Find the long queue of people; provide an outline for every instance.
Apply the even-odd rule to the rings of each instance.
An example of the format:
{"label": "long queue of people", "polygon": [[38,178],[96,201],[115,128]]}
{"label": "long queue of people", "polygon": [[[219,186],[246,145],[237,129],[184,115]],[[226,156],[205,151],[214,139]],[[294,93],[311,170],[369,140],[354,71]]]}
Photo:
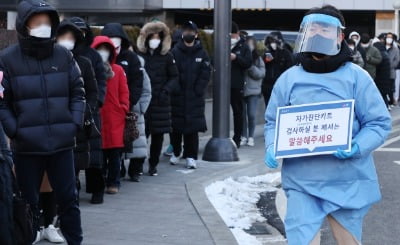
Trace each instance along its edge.
{"label": "long queue of people", "polygon": [[372,38],[366,33],[361,35],[356,32],[350,32],[347,42],[353,53],[353,62],[366,70],[374,80],[387,106],[389,111],[395,106],[397,106],[399,102],[400,78],[400,60],[399,41],[396,35],[392,33],[383,33],[376,37]]}

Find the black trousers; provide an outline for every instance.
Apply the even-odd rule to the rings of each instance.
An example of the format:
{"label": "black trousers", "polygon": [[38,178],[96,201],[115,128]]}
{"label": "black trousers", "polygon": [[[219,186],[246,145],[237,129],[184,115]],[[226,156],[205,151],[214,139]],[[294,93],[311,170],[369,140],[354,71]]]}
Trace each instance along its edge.
{"label": "black trousers", "polygon": [[122,149],[116,148],[112,148],[114,149],[107,149],[103,150],[104,162],[104,174],[106,177],[106,183],[107,187],[120,187],[120,173],[121,153]]}
{"label": "black trousers", "polygon": [[242,135],[243,127],[243,93],[242,89],[236,88],[231,88],[231,105],[233,113],[234,132],[233,141],[236,143],[237,147],[240,147],[241,135]]}
{"label": "black trousers", "polygon": [[152,167],[156,167],[158,165],[160,156],[161,154],[163,142],[164,134],[147,134],[147,139],[150,135],[151,136],[150,153],[149,161],[149,165]]}
{"label": "black trousers", "polygon": [[180,156],[180,155],[182,151],[182,138],[184,143],[184,147],[183,158],[192,158],[196,160],[197,160],[198,157],[199,139],[198,133],[184,134],[173,132],[171,135],[171,143],[173,147],[175,157],[176,156]]}
{"label": "black trousers", "polygon": [[131,158],[130,161],[128,169],[128,174],[131,178],[132,177],[139,174],[143,173],[143,165],[145,161],[146,158]]}
{"label": "black trousers", "polygon": [[49,181],[56,195],[59,216],[60,218],[60,227],[63,234],[69,245],[74,245],[81,244],[83,238],[81,224],[80,212],[78,204],[73,157],[73,150],[68,150],[49,155],[26,155],[16,154],[14,157],[16,173],[19,185],[23,195],[32,208],[34,213],[38,211],[39,196],[39,192],[44,172],[47,172]]}

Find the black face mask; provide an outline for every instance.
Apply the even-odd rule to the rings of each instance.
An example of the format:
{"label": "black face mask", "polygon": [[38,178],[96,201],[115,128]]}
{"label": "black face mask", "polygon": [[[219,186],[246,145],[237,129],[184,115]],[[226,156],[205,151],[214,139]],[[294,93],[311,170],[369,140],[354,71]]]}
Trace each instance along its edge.
{"label": "black face mask", "polygon": [[[339,49],[339,45],[335,46],[335,40],[334,40],[327,38],[324,37],[320,35],[316,35],[314,36],[308,40],[307,45],[310,46],[306,49],[308,50],[312,50],[314,54],[315,53],[321,53],[319,54],[328,53],[335,53],[335,51]],[[312,45],[312,49],[311,47]]]}
{"label": "black face mask", "polygon": [[196,37],[195,35],[191,34],[187,34],[182,37],[183,39],[186,43],[190,43],[194,42],[194,41]]}

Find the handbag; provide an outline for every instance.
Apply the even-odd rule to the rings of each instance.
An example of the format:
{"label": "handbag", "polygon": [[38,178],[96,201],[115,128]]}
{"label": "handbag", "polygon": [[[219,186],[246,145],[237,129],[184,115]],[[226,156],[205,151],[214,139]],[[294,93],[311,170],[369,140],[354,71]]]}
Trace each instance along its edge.
{"label": "handbag", "polygon": [[101,134],[98,128],[97,127],[93,117],[92,111],[89,105],[87,103],[85,119],[84,124],[84,129],[86,136],[88,139],[92,139],[101,137]]}
{"label": "handbag", "polygon": [[124,130],[123,138],[125,147],[127,147],[134,141],[139,138],[140,134],[139,130],[137,126],[138,116],[136,113],[132,112],[128,112],[125,120],[126,122]]}
{"label": "handbag", "polygon": [[36,232],[39,227],[39,219],[34,223],[34,217],[32,211],[30,207],[22,196],[21,192],[19,190],[16,178],[14,174],[12,174],[13,178],[13,209],[14,229],[14,233],[15,243],[18,245],[22,245],[31,244],[36,238]]}

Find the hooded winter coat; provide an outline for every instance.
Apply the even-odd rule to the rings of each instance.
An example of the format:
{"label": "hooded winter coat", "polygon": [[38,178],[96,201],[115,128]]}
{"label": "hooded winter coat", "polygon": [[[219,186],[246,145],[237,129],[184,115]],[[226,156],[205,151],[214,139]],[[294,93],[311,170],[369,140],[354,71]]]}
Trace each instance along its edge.
{"label": "hooded winter coat", "polygon": [[[85,114],[85,120],[91,120],[92,116],[92,111],[94,111],[97,106],[98,100],[98,90],[97,83],[91,61],[87,58],[79,54],[79,49],[74,48],[72,52],[77,63],[81,71],[81,73],[84,83],[85,94],[85,98],[87,103]],[[89,139],[87,133],[84,129],[80,129],[77,134],[76,139],[76,146],[74,150],[75,156],[75,167],[78,169],[84,169],[88,167],[89,161],[88,163],[89,158],[88,153],[90,149],[89,144]],[[62,35],[67,32],[72,32],[76,40],[75,47],[80,47],[84,41],[83,35],[79,28],[74,24],[68,20],[63,20],[60,24],[57,31],[57,36]]]}
{"label": "hooded winter coat", "polygon": [[149,106],[151,99],[151,84],[150,79],[147,73],[144,68],[145,64],[143,58],[139,56],[139,59],[141,63],[144,80],[143,78],[143,85],[142,94],[140,98],[138,103],[131,110],[138,115],[137,127],[140,133],[139,138],[134,141],[132,145],[132,150],[124,155],[124,159],[141,158],[146,158],[148,154],[147,153],[147,140],[145,130],[145,121],[144,116]]}
{"label": "hooded winter coat", "polygon": [[94,35],[88,23],[85,22],[82,18],[78,17],[74,17],[67,19],[78,27],[85,32],[84,42],[75,47],[74,52],[89,59],[91,61],[95,74],[97,83],[98,91],[98,107],[102,106],[104,102],[106,90],[106,76],[104,66],[101,57],[95,50],[90,47],[94,39]]}
{"label": "hooded winter coat", "polygon": [[109,64],[111,65],[113,76],[107,80],[107,89],[105,102],[101,110],[101,121],[102,147],[103,149],[122,148],[124,147],[123,136],[125,125],[126,114],[129,112],[129,91],[126,76],[123,68],[115,63],[117,55],[115,51],[115,48],[111,40],[105,36],[97,36],[92,43],[92,48],[97,49],[100,45],[104,44],[108,46],[110,50]]}
{"label": "hooded winter coat", "polygon": [[[157,21],[144,24],[137,41],[137,46],[141,56],[145,59],[145,68],[151,80],[152,94],[151,102],[145,116],[146,127],[146,131],[151,134],[161,134],[171,132],[171,106],[170,95],[177,88],[179,76],[173,55],[169,52],[171,45],[171,38],[168,27],[164,23]],[[161,38],[161,42],[158,48],[150,51],[148,42],[151,35],[156,33],[160,34]]]}
{"label": "hooded winter coat", "polygon": [[199,41],[196,42],[193,47],[186,46],[183,41],[179,41],[172,51],[179,71],[179,89],[175,92],[173,92],[171,97],[172,111],[172,123],[173,131],[184,134],[188,134],[198,132],[205,132],[207,128],[205,116],[205,91],[210,80],[211,71],[209,58]]}
{"label": "hooded winter coat", "polygon": [[[56,10],[44,2],[32,1],[24,1],[17,7],[18,15],[16,26],[19,36],[19,43],[11,46],[0,53],[0,68],[4,73],[4,79],[2,83],[4,87],[4,98],[0,102],[0,119],[8,136],[12,139],[13,150],[19,154],[30,154],[49,155],[61,151],[71,149],[75,146],[75,137],[78,128],[82,128],[85,108],[84,86],[80,71],[70,51],[54,43],[53,39],[59,22]],[[31,37],[26,27],[27,21],[31,16],[39,13],[46,13],[50,16],[52,23],[52,37],[47,39]]]}
{"label": "hooded winter coat", "polygon": [[118,37],[122,39],[121,48],[120,52],[117,57],[116,64],[122,66],[127,76],[128,84],[130,95],[130,105],[132,106],[136,105],[140,98],[142,93],[143,81],[143,73],[141,70],[141,65],[137,55],[133,51],[129,50],[130,42],[126,33],[121,24],[117,23],[110,23],[105,25],[101,33],[102,35],[110,37]]}

